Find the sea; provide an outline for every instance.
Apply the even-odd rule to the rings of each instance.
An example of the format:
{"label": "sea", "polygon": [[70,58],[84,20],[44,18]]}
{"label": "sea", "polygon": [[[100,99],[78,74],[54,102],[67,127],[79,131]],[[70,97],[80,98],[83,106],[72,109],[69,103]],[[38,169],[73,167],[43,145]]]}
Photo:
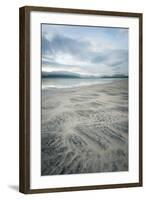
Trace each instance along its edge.
{"label": "sea", "polygon": [[92,78],[94,79],[90,78],[42,78],[42,89],[51,88],[71,88],[84,86],[88,86],[98,84],[112,83],[110,82],[126,79],[128,78]]}

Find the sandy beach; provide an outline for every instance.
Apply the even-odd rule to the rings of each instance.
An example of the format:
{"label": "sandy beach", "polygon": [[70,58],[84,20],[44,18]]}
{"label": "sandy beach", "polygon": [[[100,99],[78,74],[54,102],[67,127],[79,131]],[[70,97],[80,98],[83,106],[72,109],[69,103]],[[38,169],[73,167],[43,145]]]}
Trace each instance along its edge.
{"label": "sandy beach", "polygon": [[126,78],[122,80],[115,80],[114,82],[106,84],[101,84],[71,88],[61,89],[50,88],[42,90],[42,106],[41,139],[41,175],[48,175],[69,174],[88,173],[107,172],[128,171],[128,82]]}

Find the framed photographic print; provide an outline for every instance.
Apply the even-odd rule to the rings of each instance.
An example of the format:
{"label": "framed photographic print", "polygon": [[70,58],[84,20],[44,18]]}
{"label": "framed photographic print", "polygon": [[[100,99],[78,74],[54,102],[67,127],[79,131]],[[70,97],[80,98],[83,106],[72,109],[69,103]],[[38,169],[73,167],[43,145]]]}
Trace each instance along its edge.
{"label": "framed photographic print", "polygon": [[39,7],[31,7],[27,6],[20,8],[20,192],[25,193],[33,193],[67,191],[85,190],[142,186],[142,13],[136,13],[104,11]]}

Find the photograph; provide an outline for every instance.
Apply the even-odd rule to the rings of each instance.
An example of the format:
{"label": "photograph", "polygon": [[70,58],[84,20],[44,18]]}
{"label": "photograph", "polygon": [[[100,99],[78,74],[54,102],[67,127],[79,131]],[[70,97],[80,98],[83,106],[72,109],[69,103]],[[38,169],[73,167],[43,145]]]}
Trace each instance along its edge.
{"label": "photograph", "polygon": [[19,154],[20,162],[19,191],[25,194],[89,190],[131,187],[141,187],[143,183],[142,156],[142,58],[142,45],[143,41],[142,34],[142,24],[143,14],[141,13],[95,10],[90,10],[47,7],[25,6],[20,8],[20,104],[20,125]]}
{"label": "photograph", "polygon": [[40,28],[41,34],[41,176],[54,175],[80,174],[91,173],[121,172],[129,170],[129,154],[128,150],[129,146],[128,133],[128,98],[129,94],[128,90],[129,64],[129,29],[121,27],[91,26],[42,23]]}

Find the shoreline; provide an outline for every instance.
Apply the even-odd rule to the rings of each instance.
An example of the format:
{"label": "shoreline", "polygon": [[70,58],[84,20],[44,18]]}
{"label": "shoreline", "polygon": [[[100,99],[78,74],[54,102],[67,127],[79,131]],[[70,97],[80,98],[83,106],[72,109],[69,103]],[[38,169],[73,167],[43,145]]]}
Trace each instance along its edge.
{"label": "shoreline", "polygon": [[118,83],[118,84],[123,81],[127,81],[128,83],[128,78],[126,78],[122,80],[113,80],[107,83],[104,83],[100,82],[102,83],[98,83],[86,84],[88,85],[84,84],[86,85],[71,86],[59,87],[52,86],[48,87],[50,86],[47,87],[47,86],[43,88],[42,86],[42,91],[49,90],[66,90],[75,89],[79,89],[91,87],[94,86],[92,87],[97,86],[95,87],[100,86],[101,86],[105,87],[110,84],[111,85],[116,83],[113,82],[117,81],[115,82]]}

